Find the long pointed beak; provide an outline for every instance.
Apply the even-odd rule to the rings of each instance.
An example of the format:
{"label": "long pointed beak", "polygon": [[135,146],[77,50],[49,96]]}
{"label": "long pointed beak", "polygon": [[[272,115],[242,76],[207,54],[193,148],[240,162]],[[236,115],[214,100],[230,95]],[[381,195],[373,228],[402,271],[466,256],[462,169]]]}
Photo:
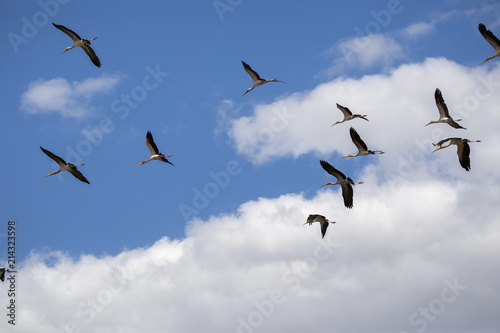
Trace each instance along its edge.
{"label": "long pointed beak", "polygon": [[250,91],[252,90],[248,90],[241,96],[243,96]]}
{"label": "long pointed beak", "polygon": [[54,174],[54,172],[52,172],[43,177],[44,178],[50,176]]}
{"label": "long pointed beak", "polygon": [[144,162],[140,162],[142,163],[139,163],[136,167],[140,166],[140,165],[144,164]]}
{"label": "long pointed beak", "polygon": [[345,155],[347,156],[343,156],[342,158],[351,157],[353,156],[351,155]]}
{"label": "long pointed beak", "polygon": [[308,224],[307,220],[303,225],[304,225]]}
{"label": "long pointed beak", "polygon": [[436,149],[432,151],[432,153],[443,148],[441,145],[440,147],[439,147]]}
{"label": "long pointed beak", "polygon": [[66,49],[64,50],[59,54],[62,54],[68,50],[69,49]]}
{"label": "long pointed beak", "polygon": [[430,123],[427,123],[424,127],[429,125],[433,122],[428,122]]}
{"label": "long pointed beak", "polygon": [[332,127],[340,122],[337,122],[339,121],[336,122],[330,126]]}
{"label": "long pointed beak", "polygon": [[326,183],[323,185],[319,187],[324,187],[324,186],[332,184],[329,182],[327,183]]}

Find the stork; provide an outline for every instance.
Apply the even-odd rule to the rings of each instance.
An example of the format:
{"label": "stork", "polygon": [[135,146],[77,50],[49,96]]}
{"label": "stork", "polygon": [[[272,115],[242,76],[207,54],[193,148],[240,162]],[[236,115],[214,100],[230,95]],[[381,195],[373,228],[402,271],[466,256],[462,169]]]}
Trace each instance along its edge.
{"label": "stork", "polygon": [[329,221],[329,220],[325,218],[325,216],[317,214],[312,214],[308,216],[307,221],[302,225],[305,225],[309,223],[310,227],[314,222],[319,222],[321,227],[321,229],[322,239],[323,239],[326,233],[328,227],[331,222],[333,224],[337,222],[333,221]]}
{"label": "stork", "polygon": [[254,89],[255,87],[271,82],[280,82],[285,83],[284,81],[280,81],[276,79],[277,78],[267,80],[265,79],[261,79],[258,73],[253,70],[249,65],[242,61],[243,66],[246,72],[249,74],[253,81],[253,85],[252,87],[247,89],[245,93],[242,96]]}
{"label": "stork", "polygon": [[80,36],[70,29],[64,26],[52,23],[54,26],[71,37],[74,43],[73,46],[68,47],[60,53],[61,54],[78,46],[82,48],[90,58],[94,65],[101,68],[101,64],[99,59],[92,48],[90,46],[93,40],[97,39],[97,37],[89,40],[80,38]]}
{"label": "stork", "polygon": [[147,160],[143,161],[136,166],[139,166],[153,160],[157,160],[171,164],[171,165],[176,166],[168,160],[167,157],[171,157],[173,155],[170,155],[166,156],[160,153],[153,139],[152,135],[150,131],[148,131],[146,137],[146,144],[150,152],[150,156]]}
{"label": "stork", "polygon": [[44,178],[52,175],[57,174],[62,171],[67,171],[69,172],[75,177],[83,182],[90,184],[90,182],[85,178],[81,172],[77,170],[77,167],[80,166],[85,165],[83,164],[75,165],[70,163],[66,163],[63,159],[49,151],[45,149],[40,146],[41,150],[47,155],[51,158],[57,163],[58,163],[60,168],[58,171],[49,173],[48,175],[44,176]]}

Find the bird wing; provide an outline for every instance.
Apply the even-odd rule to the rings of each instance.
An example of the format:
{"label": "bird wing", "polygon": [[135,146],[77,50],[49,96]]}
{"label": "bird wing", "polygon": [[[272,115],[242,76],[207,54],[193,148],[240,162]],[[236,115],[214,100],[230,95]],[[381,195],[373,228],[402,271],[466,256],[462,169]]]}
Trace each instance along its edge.
{"label": "bird wing", "polygon": [[435,146],[441,146],[446,142],[454,138],[445,138],[447,139],[443,139],[436,144],[433,145]]}
{"label": "bird wing", "polygon": [[353,206],[353,189],[351,185],[347,183],[348,184],[342,184],[341,189],[342,187],[342,194],[344,201],[344,203],[345,207],[350,208],[354,207]]}
{"label": "bird wing", "polygon": [[489,30],[487,30],[484,24],[480,23],[478,27],[479,30],[482,35],[485,39],[495,50],[499,50],[500,48],[500,40]]}
{"label": "bird wing", "polygon": [[345,118],[352,115],[352,112],[346,107],[342,106],[337,103],[337,105],[336,103],[338,109],[341,110],[344,115],[344,119]]}
{"label": "bird wing", "polygon": [[68,171],[74,176],[80,180],[86,183],[90,184],[90,183],[83,175],[80,171],[78,171],[76,167],[74,167],[69,170]]}
{"label": "bird wing", "polygon": [[311,223],[315,222],[318,217],[323,217],[324,219],[324,216],[317,214],[310,214],[307,219],[306,223],[313,224]]}
{"label": "bird wing", "polygon": [[99,59],[92,48],[89,45],[85,44],[86,45],[82,46],[83,49],[90,58],[94,65],[100,68],[101,66],[100,60]]}
{"label": "bird wing", "polygon": [[71,37],[73,41],[77,41],[81,40],[80,36],[76,33],[70,29],[64,26],[60,25],[59,25],[52,23],[54,26],[60,30],[65,33],[70,37]]}
{"label": "bird wing", "polygon": [[152,135],[150,131],[148,131],[146,137],[146,145],[147,145],[150,152],[150,155],[156,155],[160,154],[158,149],[153,139]]}
{"label": "bird wing", "polygon": [[251,77],[253,81],[260,81],[261,79],[257,72],[254,71],[249,65],[242,61],[243,66],[245,70]]}
{"label": "bird wing", "polygon": [[49,151],[45,149],[40,146],[39,146],[43,152],[51,158],[61,166],[66,166],[67,164],[63,159]]}
{"label": "bird wing", "polygon": [[168,160],[165,156],[161,156],[163,157],[159,160],[167,163],[168,163],[174,166],[176,166]]}
{"label": "bird wing", "polygon": [[357,148],[359,152],[364,151],[368,151],[367,146],[364,142],[360,137],[356,130],[352,127],[350,129],[350,135],[353,142]]}
{"label": "bird wing", "polygon": [[457,145],[457,153],[459,160],[460,165],[467,171],[470,171],[470,147],[469,145],[466,141],[462,141],[461,143]]}
{"label": "bird wing", "polygon": [[447,106],[443,99],[441,91],[437,88],[436,87],[435,94],[435,99],[437,107],[439,111],[440,117],[440,119],[445,117],[449,117],[449,114]]}
{"label": "bird wing", "polygon": [[321,229],[322,237],[323,239],[325,235],[328,227],[330,223],[326,220],[322,222],[321,223]]}
{"label": "bird wing", "polygon": [[458,129],[462,128],[460,129],[465,129],[464,127],[459,124],[450,117],[449,118],[448,124],[453,127]]}
{"label": "bird wing", "polygon": [[319,160],[321,165],[324,169],[326,171],[331,175],[332,175],[337,178],[337,180],[345,179],[346,178],[344,174],[335,168],[327,162],[323,160]]}

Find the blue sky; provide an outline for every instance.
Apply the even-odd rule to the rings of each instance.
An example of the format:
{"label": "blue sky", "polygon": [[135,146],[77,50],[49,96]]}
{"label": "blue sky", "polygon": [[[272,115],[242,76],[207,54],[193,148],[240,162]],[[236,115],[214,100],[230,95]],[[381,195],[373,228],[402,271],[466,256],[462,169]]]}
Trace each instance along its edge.
{"label": "blue sky", "polygon": [[[3,105],[0,136],[4,162],[0,164],[2,204],[0,234],[5,233],[9,219],[17,222],[16,256],[21,268],[19,288],[40,296],[24,296],[18,328],[29,333],[36,323],[42,323],[42,331],[71,331],[71,322],[84,331],[145,331],[184,331],[208,327],[208,331],[300,332],[305,330],[349,332],[458,331],[490,332],[498,327],[498,319],[488,311],[498,303],[500,271],[484,258],[498,256],[500,235],[496,220],[500,179],[497,129],[500,77],[499,59],[480,63],[495,52],[476,29],[480,22],[500,37],[500,5],[495,1],[359,1],[350,3],[289,1],[117,2],[42,1],[26,3],[3,1],[0,27]],[[355,187],[353,210],[344,208],[338,187],[320,188],[332,178],[321,167],[318,160],[325,159],[348,176],[365,183]],[[432,154],[432,143],[453,135],[483,142],[471,145],[471,172],[467,172],[458,165],[455,146]],[[77,310],[84,300],[110,289],[115,271],[126,276],[125,286],[90,317]],[[73,41],[53,26],[51,22],[66,26],[85,38],[99,37],[91,43],[103,66],[96,68],[79,47],[59,55]],[[56,166],[39,148],[39,145],[76,164],[92,185],[84,184],[66,172],[43,179]],[[466,130],[456,130],[444,124],[423,126],[439,117],[434,100],[434,89],[440,88],[453,118],[461,118]],[[340,159],[356,150],[347,133],[353,125],[371,149],[385,151],[385,155]],[[135,167],[150,156],[144,140],[149,129],[162,153],[170,155],[175,167],[155,161]],[[116,317],[128,312],[122,305],[133,297],[144,306],[165,310],[166,315],[139,312],[140,319]],[[309,213],[320,213],[335,221],[321,244],[319,226],[302,227]],[[241,96],[253,83],[240,62],[244,60],[265,79],[277,78],[287,83],[269,83]],[[340,316],[346,308],[367,318],[367,323],[333,317],[336,327],[318,312],[310,311],[319,307]],[[368,117],[370,122],[358,120],[329,127],[342,117],[336,102]],[[447,306],[432,321],[419,314],[419,308],[442,303]],[[318,263],[303,277],[290,267],[308,263],[307,257]],[[464,314],[480,304],[481,312],[474,321],[466,322]],[[184,321],[179,309],[200,315],[199,322]],[[457,302],[433,302],[452,289]],[[302,312],[311,320],[298,323],[285,319]],[[0,238],[0,266],[7,258],[5,239]],[[449,286],[456,279],[467,286],[463,294]],[[50,301],[55,305],[42,319],[43,304]],[[87,287],[74,291],[85,271]],[[258,304],[269,304],[274,304],[270,316]],[[315,256],[320,248],[328,254],[325,260]],[[377,290],[385,290],[389,298],[384,301]],[[53,294],[58,285],[68,293]],[[467,250],[466,244],[484,247]]]}

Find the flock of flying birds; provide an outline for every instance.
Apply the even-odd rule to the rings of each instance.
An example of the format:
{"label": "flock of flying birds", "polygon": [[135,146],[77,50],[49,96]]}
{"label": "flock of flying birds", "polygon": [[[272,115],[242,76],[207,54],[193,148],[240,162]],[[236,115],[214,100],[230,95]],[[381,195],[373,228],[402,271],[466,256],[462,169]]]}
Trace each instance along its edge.
{"label": "flock of flying birds", "polygon": [[[325,171],[336,178],[336,182],[328,182],[321,186],[332,185],[341,185],[345,208],[353,208],[353,190],[352,185],[363,183],[354,181],[322,159],[320,163]],[[433,144],[437,147],[433,152],[453,145],[457,145],[457,152],[460,165],[468,172],[470,168],[470,151],[469,142],[481,142],[477,140],[472,140],[456,137],[450,137]],[[90,45],[97,37],[89,40],[83,39],[73,31],[63,26],[52,23],[55,27],[69,36],[73,41],[73,45],[63,50],[61,54],[76,47],[81,47],[86,53],[95,66],[100,67],[101,63],[98,57]],[[457,129],[466,129],[457,123],[460,119],[454,120],[449,113],[440,90],[436,88],[435,95],[436,104],[439,111],[439,120],[429,122],[427,125],[437,123],[445,123]],[[83,165],[76,165],[66,162],[60,157],[41,147],[42,151],[59,164],[60,169],[45,176],[45,177],[56,174],[62,171],[69,171],[73,176],[86,183],[91,184],[76,167]],[[367,146],[355,129],[350,127],[350,136],[358,151],[355,155],[350,154],[343,157],[351,157],[381,154],[385,152],[368,150]],[[152,160],[156,160],[175,165],[166,158],[173,155],[164,155],[160,153],[153,139],[152,134],[148,131],[146,137],[146,144],[150,152],[150,157],[136,166],[139,166]],[[487,58],[483,63],[493,58],[500,56],[500,42],[496,36],[481,23],[478,28],[484,38],[495,50],[495,54]],[[251,76],[253,83],[252,87],[246,90],[243,96],[257,87],[270,82],[285,82],[274,79],[262,79],[249,65],[242,61],[244,70]],[[324,237],[329,223],[335,223],[318,214],[310,214],[305,224],[311,225],[315,222],[320,222],[322,237]],[[354,114],[346,107],[337,104],[337,108],[343,113],[344,119],[336,122],[331,126],[358,118],[368,121],[365,115]]]}
{"label": "flock of flying birds", "polygon": [[[320,160],[321,165],[325,171],[337,179],[336,183],[328,182],[321,186],[332,185],[340,185],[345,207],[349,208],[353,208],[353,190],[352,185],[357,184],[362,184],[362,182],[355,182],[324,160]],[[460,165],[467,171],[470,171],[470,142],[480,142],[480,140],[471,140],[464,138],[454,137],[444,139],[433,145],[437,147],[433,152],[453,145],[457,145],[457,153]],[[450,115],[440,89],[435,89],[435,100],[439,113],[439,119],[435,121],[431,121],[424,126],[437,123],[445,123],[456,129],[467,129],[456,122],[462,119],[454,120]],[[344,157],[366,156],[369,155],[382,154],[385,152],[368,150],[367,146],[353,127],[350,127],[350,135],[353,142],[358,149],[358,153],[355,155],[350,154]],[[478,29],[487,42],[495,49],[495,54],[486,58],[483,63],[493,58],[500,56],[500,40],[489,30],[487,30],[484,24],[480,23]],[[330,223],[337,223],[334,221],[329,221],[325,216],[317,214],[310,214],[304,224],[312,225],[315,222],[320,223],[322,237],[323,239]],[[337,108],[341,110],[344,116],[343,120],[335,122],[332,126],[340,123],[358,118],[368,120],[365,115],[354,114],[347,108],[337,104]]]}

